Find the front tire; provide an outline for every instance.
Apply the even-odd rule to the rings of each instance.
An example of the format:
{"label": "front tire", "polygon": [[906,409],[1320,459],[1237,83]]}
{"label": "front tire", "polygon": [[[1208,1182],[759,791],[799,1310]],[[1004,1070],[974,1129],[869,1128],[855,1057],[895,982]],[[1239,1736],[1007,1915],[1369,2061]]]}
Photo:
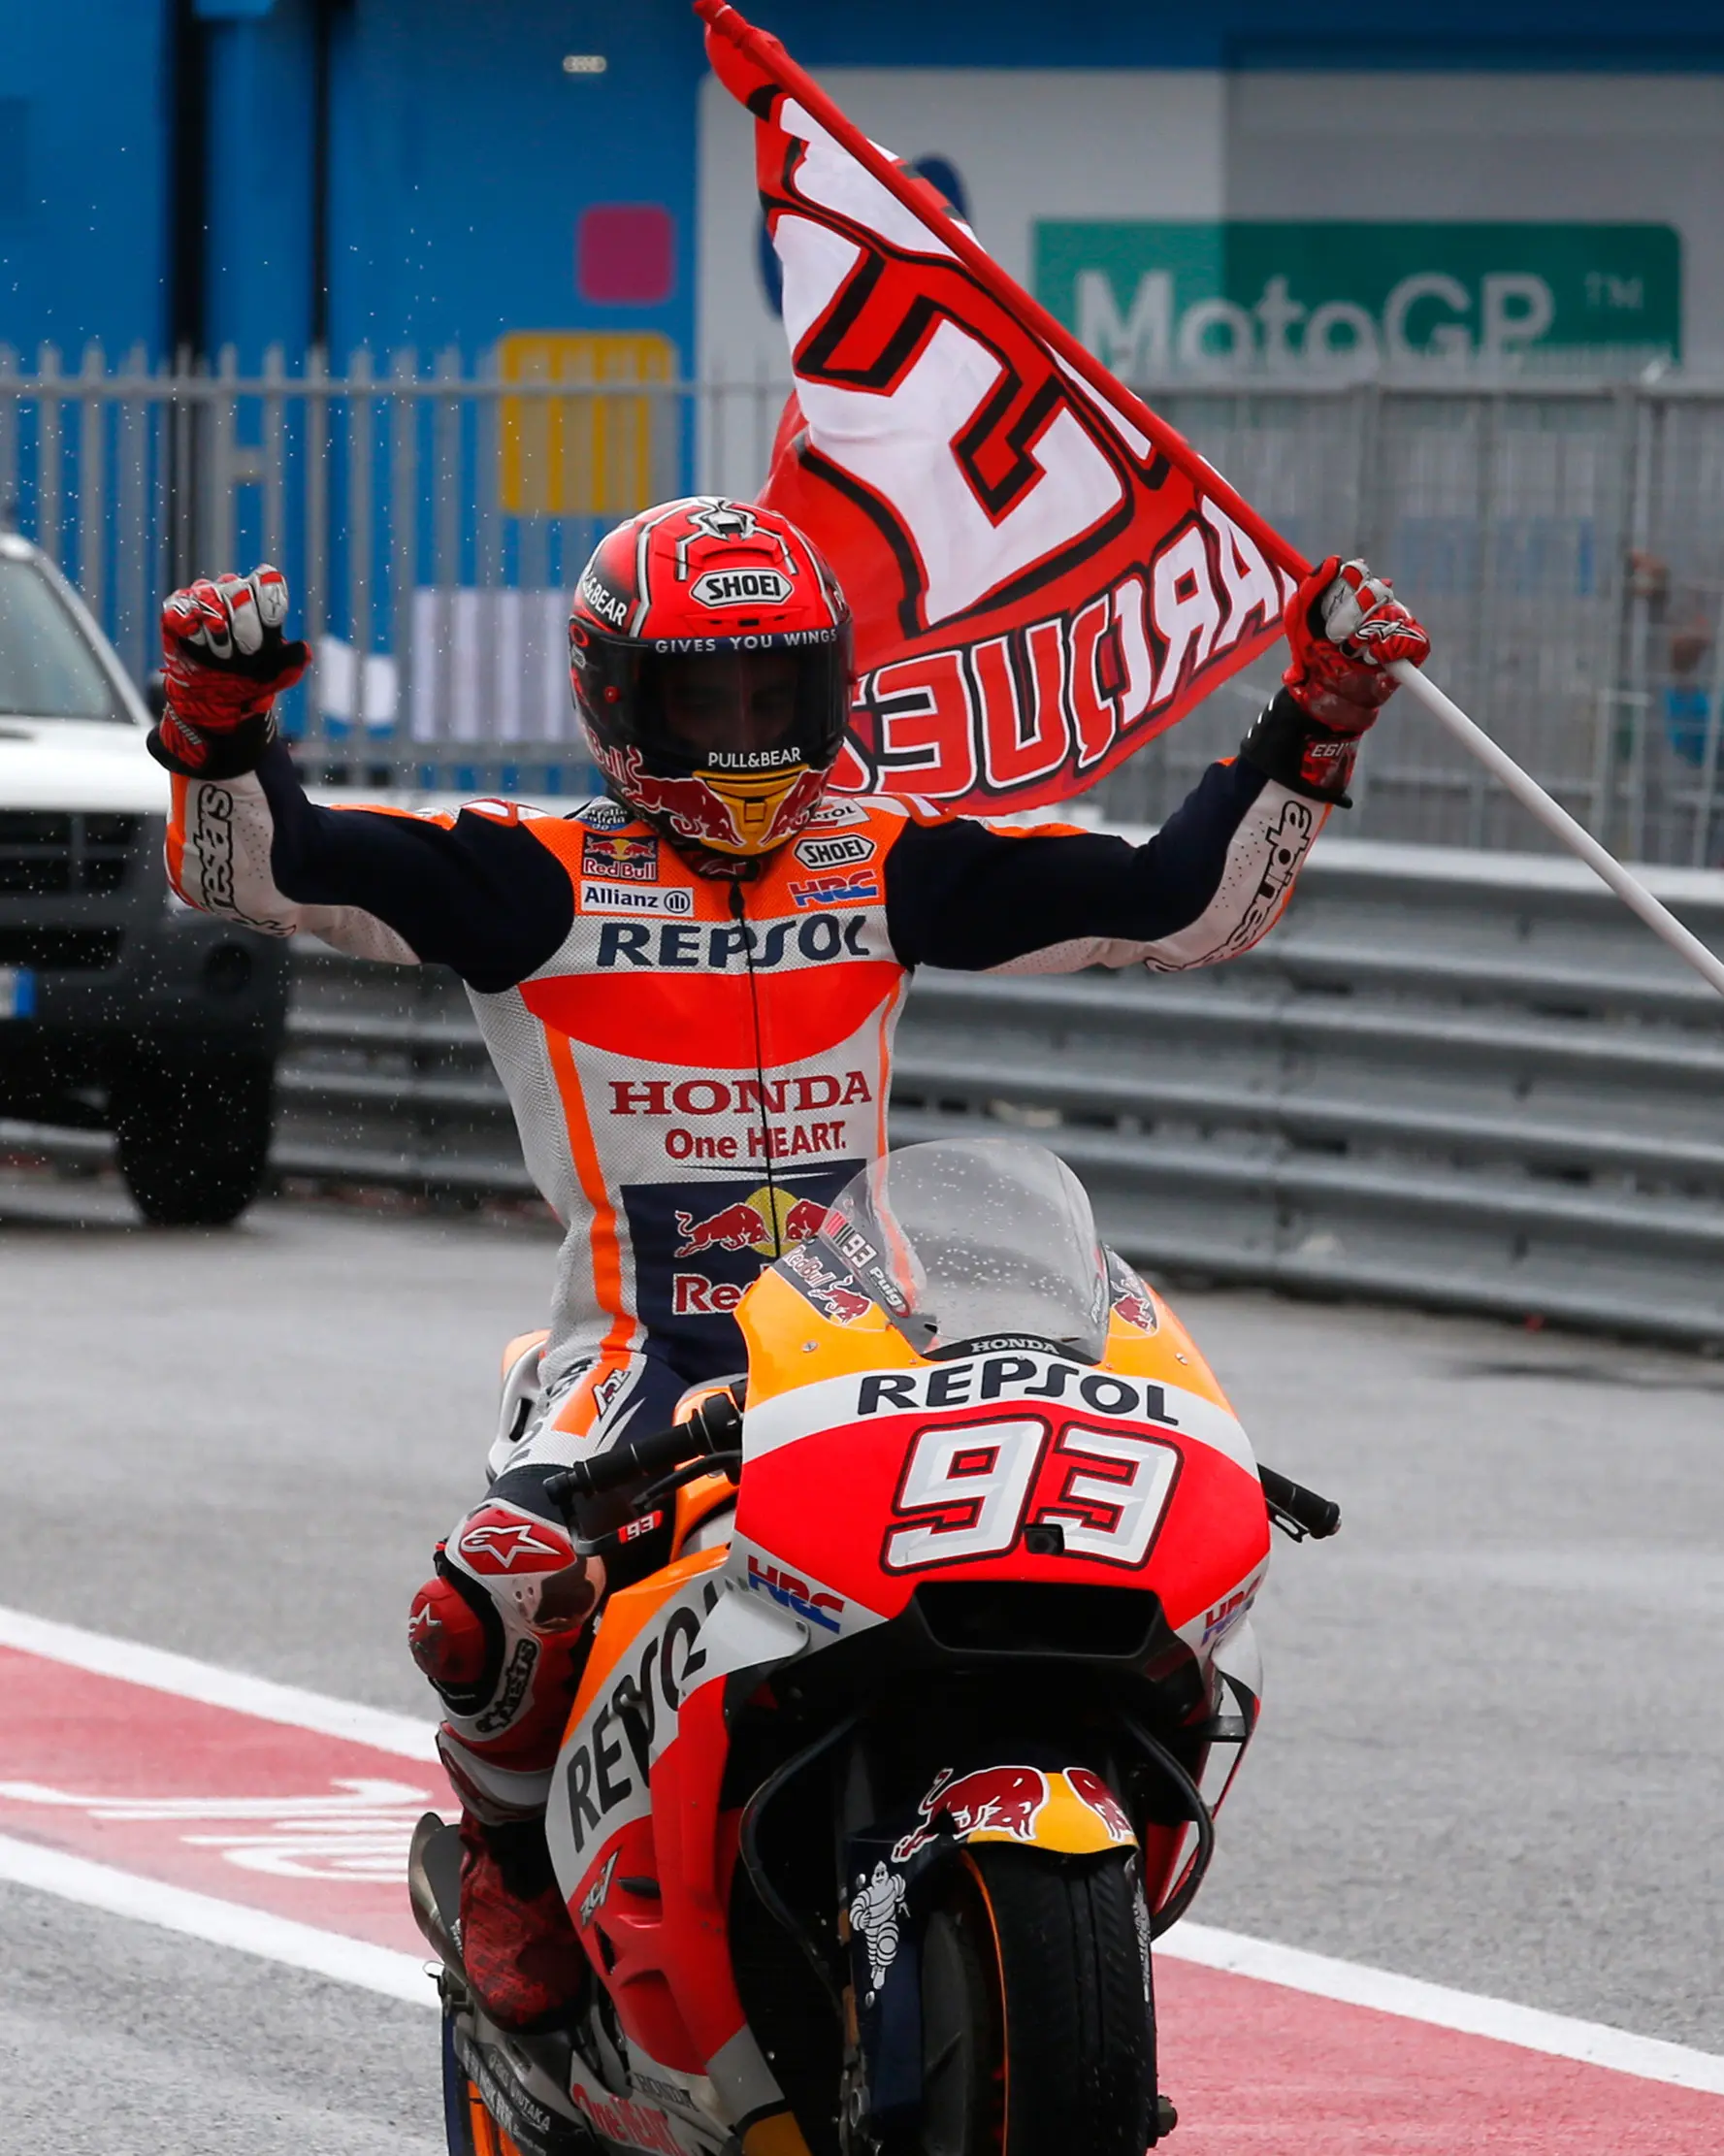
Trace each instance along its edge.
{"label": "front tire", "polygon": [[1127,1855],[1075,1861],[995,1844],[966,1848],[946,1901],[930,1914],[923,1947],[924,2091],[922,2156],[1141,2156],[1155,2137],[1155,2062],[1147,1923],[1136,1863]]}
{"label": "front tire", "polygon": [[113,1103],[119,1172],[146,1221],[162,1225],[227,1225],[257,1196],[267,1172],[273,1119],[273,1063],[263,1057],[218,1054],[143,1060],[114,1087]]}

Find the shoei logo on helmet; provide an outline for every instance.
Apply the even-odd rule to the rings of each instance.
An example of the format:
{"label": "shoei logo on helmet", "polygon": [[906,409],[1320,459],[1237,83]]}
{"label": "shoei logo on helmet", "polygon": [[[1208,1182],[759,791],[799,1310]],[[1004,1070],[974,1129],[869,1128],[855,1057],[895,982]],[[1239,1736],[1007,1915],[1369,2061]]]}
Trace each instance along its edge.
{"label": "shoei logo on helmet", "polygon": [[691,587],[693,597],[704,606],[719,608],[754,604],[779,604],[791,598],[795,588],[791,579],[777,571],[764,568],[707,572],[697,578]]}

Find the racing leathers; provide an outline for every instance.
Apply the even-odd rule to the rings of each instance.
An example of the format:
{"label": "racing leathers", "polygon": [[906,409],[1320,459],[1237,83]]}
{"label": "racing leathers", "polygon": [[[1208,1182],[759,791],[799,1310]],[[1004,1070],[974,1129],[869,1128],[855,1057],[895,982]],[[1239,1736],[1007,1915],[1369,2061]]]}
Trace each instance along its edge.
{"label": "racing leathers", "polygon": [[[176,772],[168,851],[173,886],[192,905],[279,935],[308,931],[345,953],[391,963],[444,963],[459,974],[511,1101],[529,1169],[566,1230],[542,1357],[529,1350],[515,1384],[523,1404],[498,1435],[487,1500],[452,1533],[414,1615],[414,1649],[445,1699],[444,1758],[468,1806],[484,1819],[530,1818],[542,1808],[596,1584],[583,1584],[566,1521],[542,1491],[550,1473],[626,1435],[665,1425],[685,1387],[737,1371],[742,1351],[732,1312],[760,1265],[807,1233],[846,1180],[884,1151],[893,1032],[917,965],[1025,975],[1136,964],[1170,971],[1210,964],[1250,948],[1276,921],[1332,799],[1300,772],[1307,723],[1283,690],[1233,761],[1215,765],[1148,844],[1050,825],[1022,830],[953,818],[899,799],[829,795],[800,836],[738,873],[717,874],[607,799],[560,814],[481,800],[451,816],[309,803],[279,742],[263,747],[253,769],[211,780]],[[631,1553],[641,1571],[664,1556],[647,1537]]]}

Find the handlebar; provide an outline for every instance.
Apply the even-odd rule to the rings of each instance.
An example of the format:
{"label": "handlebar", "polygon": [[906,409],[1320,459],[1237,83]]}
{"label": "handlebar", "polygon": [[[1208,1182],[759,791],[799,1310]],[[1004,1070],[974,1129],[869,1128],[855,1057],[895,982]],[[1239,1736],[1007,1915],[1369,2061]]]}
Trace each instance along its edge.
{"label": "handlebar", "polygon": [[[655,1477],[713,1454],[734,1454],[741,1442],[742,1416],[731,1394],[714,1393],[685,1421],[606,1452],[547,1478],[545,1495],[566,1509],[573,1499],[595,1496],[649,1482]],[[1266,1466],[1259,1466],[1259,1477],[1271,1518],[1296,1538],[1328,1539],[1340,1529],[1341,1507]]]}
{"label": "handlebar", "polygon": [[625,1488],[710,1454],[732,1451],[740,1444],[741,1413],[729,1393],[717,1393],[703,1402],[687,1421],[631,1443],[620,1445],[548,1478],[543,1489],[552,1501],[565,1507],[573,1499]]}
{"label": "handlebar", "polygon": [[1296,1538],[1327,1539],[1338,1531],[1341,1523],[1340,1506],[1265,1466],[1259,1466],[1259,1476],[1271,1519]]}

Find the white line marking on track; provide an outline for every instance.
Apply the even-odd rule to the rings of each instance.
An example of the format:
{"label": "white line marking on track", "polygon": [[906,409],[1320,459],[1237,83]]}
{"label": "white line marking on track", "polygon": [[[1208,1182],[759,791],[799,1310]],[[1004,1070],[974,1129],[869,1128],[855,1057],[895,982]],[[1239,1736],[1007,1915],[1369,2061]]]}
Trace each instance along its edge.
{"label": "white line marking on track", "polygon": [[0,1836],[0,1878],[74,1902],[434,2009],[439,2006],[439,1995],[424,1963],[411,1955],[5,1836]]}
{"label": "white line marking on track", "polygon": [[1340,2002],[1659,2082],[1724,2095],[1724,2057],[1616,2029],[1194,1923],[1182,1922],[1157,1943],[1156,1953]]}
{"label": "white line marking on track", "polygon": [[420,1761],[436,1760],[435,1725],[406,1715],[282,1684],[123,1639],[107,1636],[8,1608],[0,1608],[0,1645],[106,1676],[270,1721],[365,1745]]}
{"label": "white line marking on track", "polygon": [[[1158,1943],[1160,1954],[1316,1996],[1676,2086],[1724,2095],[1724,2056],[1187,1921]],[[435,2004],[436,1992],[412,1956],[0,1836],[0,1878],[418,2003]],[[211,1665],[189,1657],[0,1607],[0,1644],[165,1692],[424,1761],[436,1758],[433,1726],[413,1718]]]}

